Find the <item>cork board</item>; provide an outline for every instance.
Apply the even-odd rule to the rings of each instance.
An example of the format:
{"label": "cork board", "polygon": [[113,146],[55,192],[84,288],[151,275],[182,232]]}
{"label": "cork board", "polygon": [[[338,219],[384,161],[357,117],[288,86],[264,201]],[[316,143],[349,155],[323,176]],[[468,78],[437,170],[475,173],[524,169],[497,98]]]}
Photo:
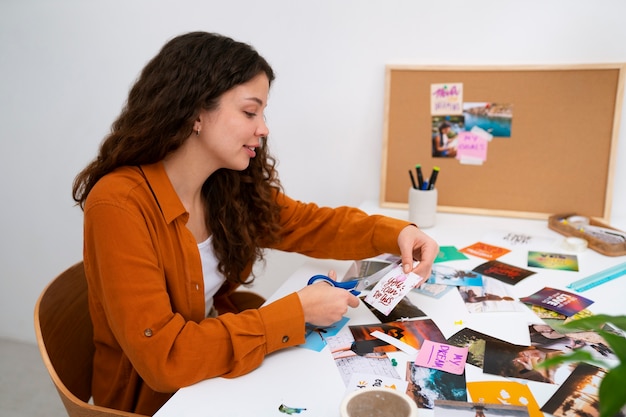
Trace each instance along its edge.
{"label": "cork board", "polygon": [[[411,185],[408,171],[420,163],[427,177],[434,165],[441,168],[436,184],[438,191],[438,211],[536,218],[547,218],[554,213],[573,212],[608,221],[610,216],[611,194],[624,82],[624,64],[604,64],[551,67],[434,67],[386,66],[385,114],[380,201],[382,207],[403,208],[408,206],[408,191]],[[512,103],[513,113],[509,138],[492,138],[488,145],[487,157],[481,165],[462,164],[455,158],[432,157],[431,85],[462,82],[464,102]]]}

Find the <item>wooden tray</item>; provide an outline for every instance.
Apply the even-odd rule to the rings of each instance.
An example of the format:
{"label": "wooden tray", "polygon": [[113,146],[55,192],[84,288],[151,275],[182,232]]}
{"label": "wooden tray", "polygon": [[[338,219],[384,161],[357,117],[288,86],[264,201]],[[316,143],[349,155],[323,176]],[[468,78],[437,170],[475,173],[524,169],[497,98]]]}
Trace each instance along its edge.
{"label": "wooden tray", "polygon": [[571,224],[567,219],[574,216],[588,217],[590,226],[596,226],[616,231],[622,234],[626,235],[626,233],[609,225],[593,219],[589,217],[574,213],[568,213],[566,214],[558,214],[550,216],[548,223],[549,228],[566,236],[571,236],[581,238],[588,242],[588,247],[604,255],[611,256],[619,256],[626,255],[626,241],[619,243],[611,243],[597,238],[585,232],[584,228],[581,230]]}

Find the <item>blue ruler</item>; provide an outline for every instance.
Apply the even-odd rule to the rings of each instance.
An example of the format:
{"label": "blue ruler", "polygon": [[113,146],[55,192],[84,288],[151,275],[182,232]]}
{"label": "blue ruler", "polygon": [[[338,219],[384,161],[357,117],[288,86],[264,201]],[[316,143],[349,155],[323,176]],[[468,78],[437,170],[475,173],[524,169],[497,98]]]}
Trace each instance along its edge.
{"label": "blue ruler", "polygon": [[567,287],[579,292],[585,291],[626,274],[626,262],[612,267],[571,283]]}

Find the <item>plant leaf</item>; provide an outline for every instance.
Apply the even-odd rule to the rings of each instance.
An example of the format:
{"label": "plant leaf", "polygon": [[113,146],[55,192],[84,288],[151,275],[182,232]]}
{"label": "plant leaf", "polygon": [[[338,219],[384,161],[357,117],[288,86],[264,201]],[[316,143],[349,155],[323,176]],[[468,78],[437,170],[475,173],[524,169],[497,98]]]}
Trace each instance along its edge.
{"label": "plant leaf", "polygon": [[598,334],[606,340],[613,352],[619,359],[621,363],[626,363],[626,338],[619,336],[609,332],[603,331],[597,331]]}
{"label": "plant leaf", "polygon": [[571,330],[601,330],[606,323],[610,323],[622,330],[626,332],[626,316],[615,316],[603,314],[598,314],[592,316],[576,319],[562,325],[562,327]]}
{"label": "plant leaf", "polygon": [[536,365],[537,368],[546,368],[555,367],[561,365],[565,363],[576,362],[585,362],[597,365],[598,366],[604,368],[608,367],[607,363],[597,358],[590,353],[581,349],[577,349],[570,353],[566,354],[557,355],[544,360]]}
{"label": "plant leaf", "polygon": [[623,393],[623,385],[626,380],[626,364],[624,363],[608,371],[600,383],[599,392],[599,399],[600,417],[612,417],[616,415],[626,403],[626,397]]}

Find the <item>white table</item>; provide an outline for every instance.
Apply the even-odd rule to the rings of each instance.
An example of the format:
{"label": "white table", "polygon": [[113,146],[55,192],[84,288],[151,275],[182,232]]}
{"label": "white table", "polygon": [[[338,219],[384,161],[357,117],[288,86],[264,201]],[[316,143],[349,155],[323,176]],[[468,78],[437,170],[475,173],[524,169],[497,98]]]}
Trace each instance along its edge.
{"label": "white table", "polygon": [[[320,352],[294,347],[269,355],[258,369],[246,375],[234,379],[214,378],[180,390],[157,412],[156,417],[215,416],[286,416],[277,409],[282,402],[287,406],[308,408],[300,417],[331,417],[339,415],[339,405],[345,393],[345,387],[327,347]],[[465,327],[518,344],[529,345],[528,323],[540,322],[529,309],[519,312],[469,314],[457,292],[449,291],[441,300],[411,292],[411,300],[434,320],[446,338]],[[545,220],[536,220],[438,213],[436,226],[425,231],[439,242],[440,246],[455,246],[459,249],[479,241],[484,241],[494,234],[509,232],[545,238],[551,242],[535,250],[565,252],[560,246],[563,236],[549,229]],[[625,261],[626,257],[608,257],[588,249],[578,254],[580,272],[532,269],[537,273],[512,287],[517,297],[529,295],[546,286],[565,289],[569,283]],[[623,298],[626,281],[624,276],[586,291],[582,295],[595,301],[589,309],[595,313],[626,314],[626,305]],[[350,261],[311,260],[293,273],[268,301],[272,301],[301,288],[312,275],[336,269],[340,276],[350,267]],[[377,319],[362,305],[349,311],[349,325],[375,323]],[[547,401],[557,387],[530,381],[529,386],[540,405]],[[528,248],[515,249],[497,260],[525,268]],[[493,380],[501,378],[486,374],[472,365],[466,365],[466,380]],[[365,203],[362,207],[365,211],[405,218],[406,214],[401,210],[380,209],[375,203]],[[474,257],[467,260],[450,262],[451,266],[460,269],[472,269],[486,260]],[[432,411],[420,409],[420,416],[432,416]]]}

